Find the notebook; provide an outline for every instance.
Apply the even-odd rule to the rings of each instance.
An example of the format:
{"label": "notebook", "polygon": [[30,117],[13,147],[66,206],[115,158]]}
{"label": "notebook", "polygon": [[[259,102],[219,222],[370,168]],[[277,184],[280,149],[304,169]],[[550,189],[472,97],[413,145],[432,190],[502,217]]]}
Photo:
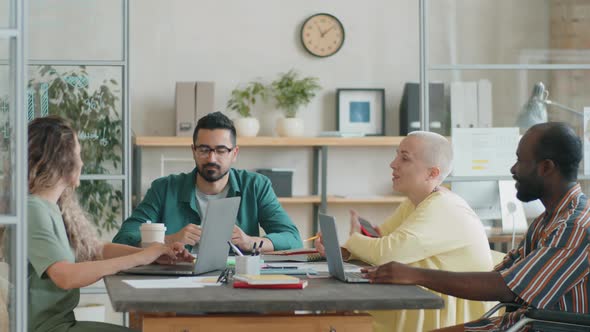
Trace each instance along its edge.
{"label": "notebook", "polygon": [[308,249],[298,248],[300,249],[283,250],[264,253],[261,258],[266,262],[288,261],[303,262],[307,262],[323,260],[323,258],[316,249]]}
{"label": "notebook", "polygon": [[345,272],[345,271],[338,239],[335,218],[332,216],[325,215],[320,213],[319,216],[320,228],[323,235],[323,241],[326,253],[326,257],[328,265],[329,274],[339,280],[348,283],[369,283],[368,279],[364,278],[360,272]]}
{"label": "notebook", "polygon": [[227,241],[231,239],[232,234],[240,204],[240,197],[229,197],[210,201],[204,217],[198,257],[195,264],[158,265],[154,264],[139,266],[122,271],[124,273],[150,275],[197,275],[216,270],[221,270],[226,269],[228,253]]}
{"label": "notebook", "polygon": [[242,288],[265,289],[301,289],[305,288],[308,284],[307,280],[302,280],[298,283],[290,284],[271,284],[259,285],[255,284],[255,285],[247,283],[247,282],[237,280],[233,282],[233,288]]}

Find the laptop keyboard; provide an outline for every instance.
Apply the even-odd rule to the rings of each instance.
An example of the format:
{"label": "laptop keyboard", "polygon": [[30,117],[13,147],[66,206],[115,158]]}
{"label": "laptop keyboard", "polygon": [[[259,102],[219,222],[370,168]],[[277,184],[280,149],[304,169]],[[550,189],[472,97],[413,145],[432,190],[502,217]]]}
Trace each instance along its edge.
{"label": "laptop keyboard", "polygon": [[347,278],[352,279],[367,279],[365,278],[364,278],[361,272],[346,272],[345,275]]}

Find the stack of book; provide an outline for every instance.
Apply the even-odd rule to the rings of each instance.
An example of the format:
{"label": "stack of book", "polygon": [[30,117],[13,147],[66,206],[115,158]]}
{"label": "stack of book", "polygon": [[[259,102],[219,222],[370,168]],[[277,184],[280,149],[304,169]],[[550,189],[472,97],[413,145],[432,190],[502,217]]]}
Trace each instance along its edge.
{"label": "stack of book", "polygon": [[267,289],[304,289],[307,285],[307,281],[292,276],[279,274],[275,275],[235,275],[233,286],[235,288],[244,288]]}

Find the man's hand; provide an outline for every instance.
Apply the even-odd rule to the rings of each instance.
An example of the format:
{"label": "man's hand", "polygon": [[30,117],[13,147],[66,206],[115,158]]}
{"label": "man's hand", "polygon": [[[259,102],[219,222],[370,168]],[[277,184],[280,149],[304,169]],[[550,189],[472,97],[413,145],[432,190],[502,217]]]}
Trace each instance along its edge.
{"label": "man's hand", "polygon": [[350,211],[350,230],[349,235],[351,236],[355,233],[361,233],[361,225],[359,219],[359,215],[357,211],[352,209]]}
{"label": "man's hand", "polygon": [[234,225],[232,236],[232,243],[236,245],[242,251],[250,251],[253,249],[253,245],[256,241],[251,237],[244,233],[239,227]]}
{"label": "man's hand", "polygon": [[409,266],[393,261],[376,267],[362,268],[361,273],[373,283],[405,284],[417,284],[417,277],[415,272],[416,270]]}
{"label": "man's hand", "polygon": [[161,264],[174,264],[178,262],[192,262],[194,259],[192,255],[186,250],[183,243],[177,242],[165,245],[170,248],[175,254],[174,259],[166,255],[160,256],[156,261],[156,263]]}
{"label": "man's hand", "polygon": [[165,238],[165,244],[171,244],[175,242],[179,242],[183,244],[187,244],[193,246],[200,242],[201,232],[201,227],[197,225],[193,224],[188,224],[178,232],[174,234],[168,235]]}

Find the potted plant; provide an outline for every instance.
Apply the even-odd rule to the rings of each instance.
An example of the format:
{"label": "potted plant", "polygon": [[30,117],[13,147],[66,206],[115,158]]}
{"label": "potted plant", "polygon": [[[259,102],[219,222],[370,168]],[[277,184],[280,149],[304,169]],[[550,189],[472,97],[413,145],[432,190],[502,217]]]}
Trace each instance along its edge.
{"label": "potted plant", "polygon": [[252,116],[252,108],[256,103],[258,98],[264,101],[267,99],[268,91],[266,87],[260,82],[250,82],[242,89],[236,87],[231,93],[231,97],[228,101],[227,108],[238,113],[240,117],[236,120],[234,122],[238,136],[253,137],[257,135],[260,128],[259,120]]}
{"label": "potted plant", "polygon": [[303,136],[304,128],[302,119],[296,118],[297,113],[301,107],[307,105],[316,94],[321,87],[316,77],[307,77],[299,78],[299,74],[294,70],[291,70],[286,73],[280,74],[278,78],[271,83],[272,93],[276,103],[276,107],[284,112],[285,117],[278,120],[276,130],[280,136]]}

